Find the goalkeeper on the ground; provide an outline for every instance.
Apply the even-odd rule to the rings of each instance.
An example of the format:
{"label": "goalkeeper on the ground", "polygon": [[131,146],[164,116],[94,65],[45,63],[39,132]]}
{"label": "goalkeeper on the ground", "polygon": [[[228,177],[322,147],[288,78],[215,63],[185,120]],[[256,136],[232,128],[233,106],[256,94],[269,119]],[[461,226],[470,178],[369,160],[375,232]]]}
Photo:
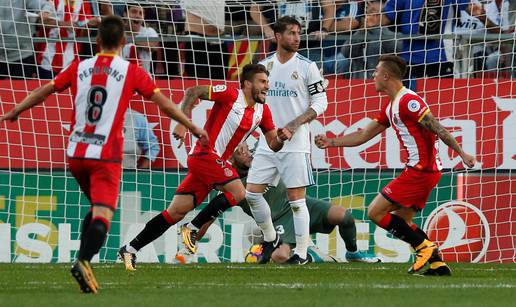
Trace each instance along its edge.
{"label": "goalkeeper on the ground", "polygon": [[[353,217],[351,211],[323,200],[307,197],[307,205],[310,216],[310,234],[319,233],[330,234],[338,225],[338,231],[346,246],[346,257],[347,261],[355,261],[372,263],[379,262],[378,258],[357,249],[355,221]],[[272,253],[272,260],[277,263],[284,263],[290,258],[295,244],[295,235],[293,225],[293,217],[287,196],[287,188],[280,180],[276,187],[270,187],[264,196],[269,204],[274,204],[271,208],[271,214],[274,226],[283,240],[283,244]],[[245,177],[252,161],[252,156],[246,144],[242,143],[232,156],[232,164],[239,174],[245,185]],[[308,254],[312,261],[336,260],[332,258],[320,253],[315,247],[309,248]],[[193,255],[188,248],[183,248],[176,254],[176,260],[181,263],[189,262]],[[202,227],[197,234],[196,241],[200,240],[208,228],[214,220],[211,220]],[[246,214],[252,217],[252,213],[246,200],[243,200],[238,204]]]}

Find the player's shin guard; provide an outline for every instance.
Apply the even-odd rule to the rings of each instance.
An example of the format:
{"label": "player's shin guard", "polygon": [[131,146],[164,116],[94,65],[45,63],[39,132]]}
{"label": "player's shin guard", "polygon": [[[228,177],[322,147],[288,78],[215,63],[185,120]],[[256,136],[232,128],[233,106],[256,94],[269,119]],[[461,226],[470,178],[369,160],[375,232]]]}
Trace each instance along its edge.
{"label": "player's shin guard", "polygon": [[149,221],[146,224],[144,228],[130,243],[131,247],[138,251],[145,246],[160,237],[167,230],[173,225],[177,222],[172,219],[166,210],[159,214]]}
{"label": "player's shin guard", "polygon": [[261,229],[264,235],[264,241],[269,242],[273,242],[276,238],[276,232],[272,221],[270,208],[262,193],[255,193],[246,191],[246,200],[248,201],[250,209],[257,224]]}
{"label": "player's shin guard", "polygon": [[193,227],[190,227],[196,230],[200,229],[203,225],[213,219],[215,219],[228,209],[238,204],[232,194],[225,192],[227,193],[220,194],[210,201],[203,210],[200,211],[197,215],[190,223]]}
{"label": "player's shin guard", "polygon": [[307,259],[307,250],[309,242],[310,218],[308,209],[306,205],[306,199],[298,199],[300,200],[290,201],[290,205],[293,213],[293,218],[296,242],[295,254],[299,255],[303,259]]}
{"label": "player's shin guard", "polygon": [[384,217],[378,224],[381,227],[385,229],[391,233],[396,237],[408,243],[415,249],[422,244],[425,238],[415,231],[409,226],[405,220],[394,214],[388,213]]}
{"label": "player's shin guard", "polygon": [[90,224],[87,231],[85,232],[81,241],[81,248],[79,251],[79,260],[91,261],[94,255],[98,253],[101,247],[105,240],[107,233],[109,229],[109,221],[102,217],[96,215],[92,220],[91,224]]}
{"label": "player's shin guard", "polygon": [[357,251],[356,228],[354,219],[352,215],[351,210],[347,209],[344,218],[338,226],[339,233],[342,239],[344,240],[347,251],[353,252]]}

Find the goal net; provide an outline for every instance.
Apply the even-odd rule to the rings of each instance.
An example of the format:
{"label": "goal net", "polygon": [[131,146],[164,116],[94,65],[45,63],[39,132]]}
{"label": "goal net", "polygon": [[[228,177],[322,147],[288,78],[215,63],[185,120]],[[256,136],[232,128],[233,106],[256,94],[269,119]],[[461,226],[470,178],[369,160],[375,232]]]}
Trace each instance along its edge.
{"label": "goal net", "polygon": [[[506,0],[499,8],[494,1],[472,1],[483,7],[484,17],[478,18],[469,14],[465,6],[443,6],[440,1],[428,1],[425,8],[402,9],[401,5],[390,12],[381,1],[261,1],[201,0],[139,1],[135,4],[113,1],[56,1],[42,23],[41,11],[27,6],[0,10],[14,12],[0,18],[2,23],[18,18],[18,25],[9,30],[0,28],[0,114],[6,114],[32,90],[46,82],[75,56],[86,58],[99,51],[95,43],[97,17],[112,10],[126,19],[128,43],[123,50],[123,56],[142,65],[152,75],[163,92],[178,104],[186,89],[195,85],[238,84],[238,73],[245,64],[258,61],[275,50],[271,25],[280,16],[295,15],[303,26],[300,53],[318,64],[324,76],[329,105],[325,113],[310,123],[312,139],[312,165],[316,184],[308,188],[308,195],[351,210],[356,221],[358,249],[379,255],[386,262],[407,262],[412,258],[409,246],[373,224],[367,217],[367,207],[384,185],[397,176],[404,167],[406,156],[394,131],[389,129],[362,145],[353,148],[320,150],[313,143],[313,137],[318,134],[337,136],[361,129],[374,118],[387,98],[375,91],[372,75],[379,55],[395,53],[409,58],[411,74],[405,83],[426,100],[435,116],[479,162],[476,168],[465,170],[459,157],[440,141],[439,150],[444,169],[442,177],[415,221],[439,245],[445,260],[464,262],[514,262],[516,258],[516,91],[514,64],[514,7]],[[69,262],[76,258],[82,219],[91,207],[67,168],[65,152],[73,107],[69,90],[52,96],[42,104],[22,114],[17,122],[5,123],[0,128],[0,262]],[[187,154],[194,140],[189,140],[181,148],[171,133],[176,126],[151,103],[135,95],[125,122],[124,167],[118,206],[106,241],[95,261],[115,262],[118,248],[133,238],[151,218],[167,207],[186,172]],[[237,207],[225,213],[214,223],[201,241],[194,262],[243,262],[246,249],[259,240],[254,220]],[[160,238],[140,251],[138,261],[172,263],[181,243],[176,224]],[[346,247],[335,228],[331,233],[313,233],[312,240],[318,252],[345,261]],[[202,100],[194,109],[192,119],[199,126],[205,122],[213,103]],[[391,23],[379,27],[381,7]],[[251,148],[255,144],[258,134],[253,134],[247,141]],[[178,224],[190,221],[199,207]],[[412,15],[428,19],[406,21]],[[201,207],[217,193],[213,192]]]}

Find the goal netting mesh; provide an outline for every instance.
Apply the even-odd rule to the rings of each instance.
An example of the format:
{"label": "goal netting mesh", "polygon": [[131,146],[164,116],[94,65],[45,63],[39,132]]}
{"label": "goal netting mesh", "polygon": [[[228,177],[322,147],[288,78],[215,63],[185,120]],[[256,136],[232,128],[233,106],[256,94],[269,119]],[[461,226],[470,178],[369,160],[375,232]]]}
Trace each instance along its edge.
{"label": "goal netting mesh", "polygon": [[[188,87],[203,84],[238,84],[238,73],[245,64],[258,61],[275,49],[269,32],[277,16],[295,15],[303,25],[301,53],[318,64],[324,74],[329,105],[327,111],[310,124],[312,136],[323,133],[333,137],[362,129],[376,114],[387,98],[376,93],[371,77],[379,54],[404,53],[404,44],[435,43],[447,56],[430,63],[425,58],[416,65],[424,75],[407,80],[407,85],[423,97],[439,120],[480,163],[474,170],[465,170],[459,157],[441,142],[438,149],[444,166],[443,176],[416,221],[439,245],[446,260],[466,262],[514,262],[516,257],[516,87],[514,65],[514,11],[509,1],[503,1],[499,15],[492,13],[492,1],[481,1],[487,16],[499,16],[487,26],[457,5],[446,7],[428,0],[428,10],[448,11],[435,34],[403,34],[403,18],[397,18],[394,25],[377,26],[379,1],[331,1],[337,8],[335,18],[322,1],[232,1],[228,0],[138,1],[136,6],[144,10],[143,20],[123,2],[110,1],[112,7],[101,1],[69,1],[54,0],[55,11],[48,20],[63,21],[58,28],[42,24],[39,11],[28,7],[0,8],[11,16],[0,16],[2,24],[16,15],[30,25],[30,31],[0,29],[0,113],[6,113],[32,90],[45,83],[74,55],[85,58],[97,53],[95,19],[111,9],[127,21],[128,44],[124,47],[123,56],[139,63],[150,72],[163,92],[178,103]],[[78,251],[81,220],[89,209],[89,203],[66,168],[65,150],[73,105],[69,91],[50,96],[43,104],[22,114],[18,121],[0,126],[0,262],[71,262]],[[132,112],[146,115],[146,126],[135,128],[136,120],[129,114],[125,130],[128,162],[124,166],[118,206],[106,243],[95,260],[115,262],[117,249],[136,235],[148,220],[167,207],[186,172],[186,159],[192,140],[180,148],[171,133],[175,125],[151,103],[135,96],[130,105]],[[383,186],[401,172],[406,156],[393,130],[388,131],[355,148],[321,150],[312,145],[312,164],[316,184],[308,189],[308,195],[352,210],[356,223],[359,249],[376,254],[385,261],[405,262],[410,260],[410,248],[367,219],[367,207]],[[239,208],[233,208],[215,222],[199,245],[196,262],[241,262],[252,241],[257,241],[256,224]],[[156,241],[141,250],[138,259],[143,262],[172,262],[181,242],[175,225]],[[337,230],[327,234],[314,234],[312,240],[319,251],[343,260],[346,250]],[[202,100],[193,111],[193,122],[203,125],[213,103]],[[29,54],[37,65],[17,76],[16,62]],[[430,77],[436,65],[448,69],[448,78]],[[141,167],[142,156],[153,160],[150,166]],[[252,135],[248,141],[251,146],[257,141],[257,135]],[[410,14],[421,14],[422,9],[412,8]],[[189,222],[198,208],[183,220]],[[399,7],[398,15],[406,13]]]}

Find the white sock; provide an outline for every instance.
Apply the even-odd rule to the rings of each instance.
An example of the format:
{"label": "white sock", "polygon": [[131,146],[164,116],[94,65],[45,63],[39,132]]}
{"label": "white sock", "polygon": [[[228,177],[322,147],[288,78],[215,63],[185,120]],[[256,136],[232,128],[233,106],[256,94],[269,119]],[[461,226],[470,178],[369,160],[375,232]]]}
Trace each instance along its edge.
{"label": "white sock", "polygon": [[188,228],[195,231],[199,231],[199,228],[194,225],[193,225],[190,221],[187,225]]}
{"label": "white sock", "polygon": [[137,250],[129,244],[126,245],[126,250],[130,253],[136,254],[137,252]]}
{"label": "white sock", "polygon": [[250,209],[257,224],[261,229],[263,233],[264,237],[264,241],[271,242],[276,238],[276,232],[272,221],[270,208],[262,193],[255,193],[246,191],[246,199],[248,202]]}
{"label": "white sock", "polygon": [[299,255],[301,258],[306,259],[307,257],[307,250],[309,242],[310,217],[308,209],[306,205],[306,199],[298,199],[300,200],[290,201],[290,205],[293,213],[293,218],[296,241],[295,253]]}

